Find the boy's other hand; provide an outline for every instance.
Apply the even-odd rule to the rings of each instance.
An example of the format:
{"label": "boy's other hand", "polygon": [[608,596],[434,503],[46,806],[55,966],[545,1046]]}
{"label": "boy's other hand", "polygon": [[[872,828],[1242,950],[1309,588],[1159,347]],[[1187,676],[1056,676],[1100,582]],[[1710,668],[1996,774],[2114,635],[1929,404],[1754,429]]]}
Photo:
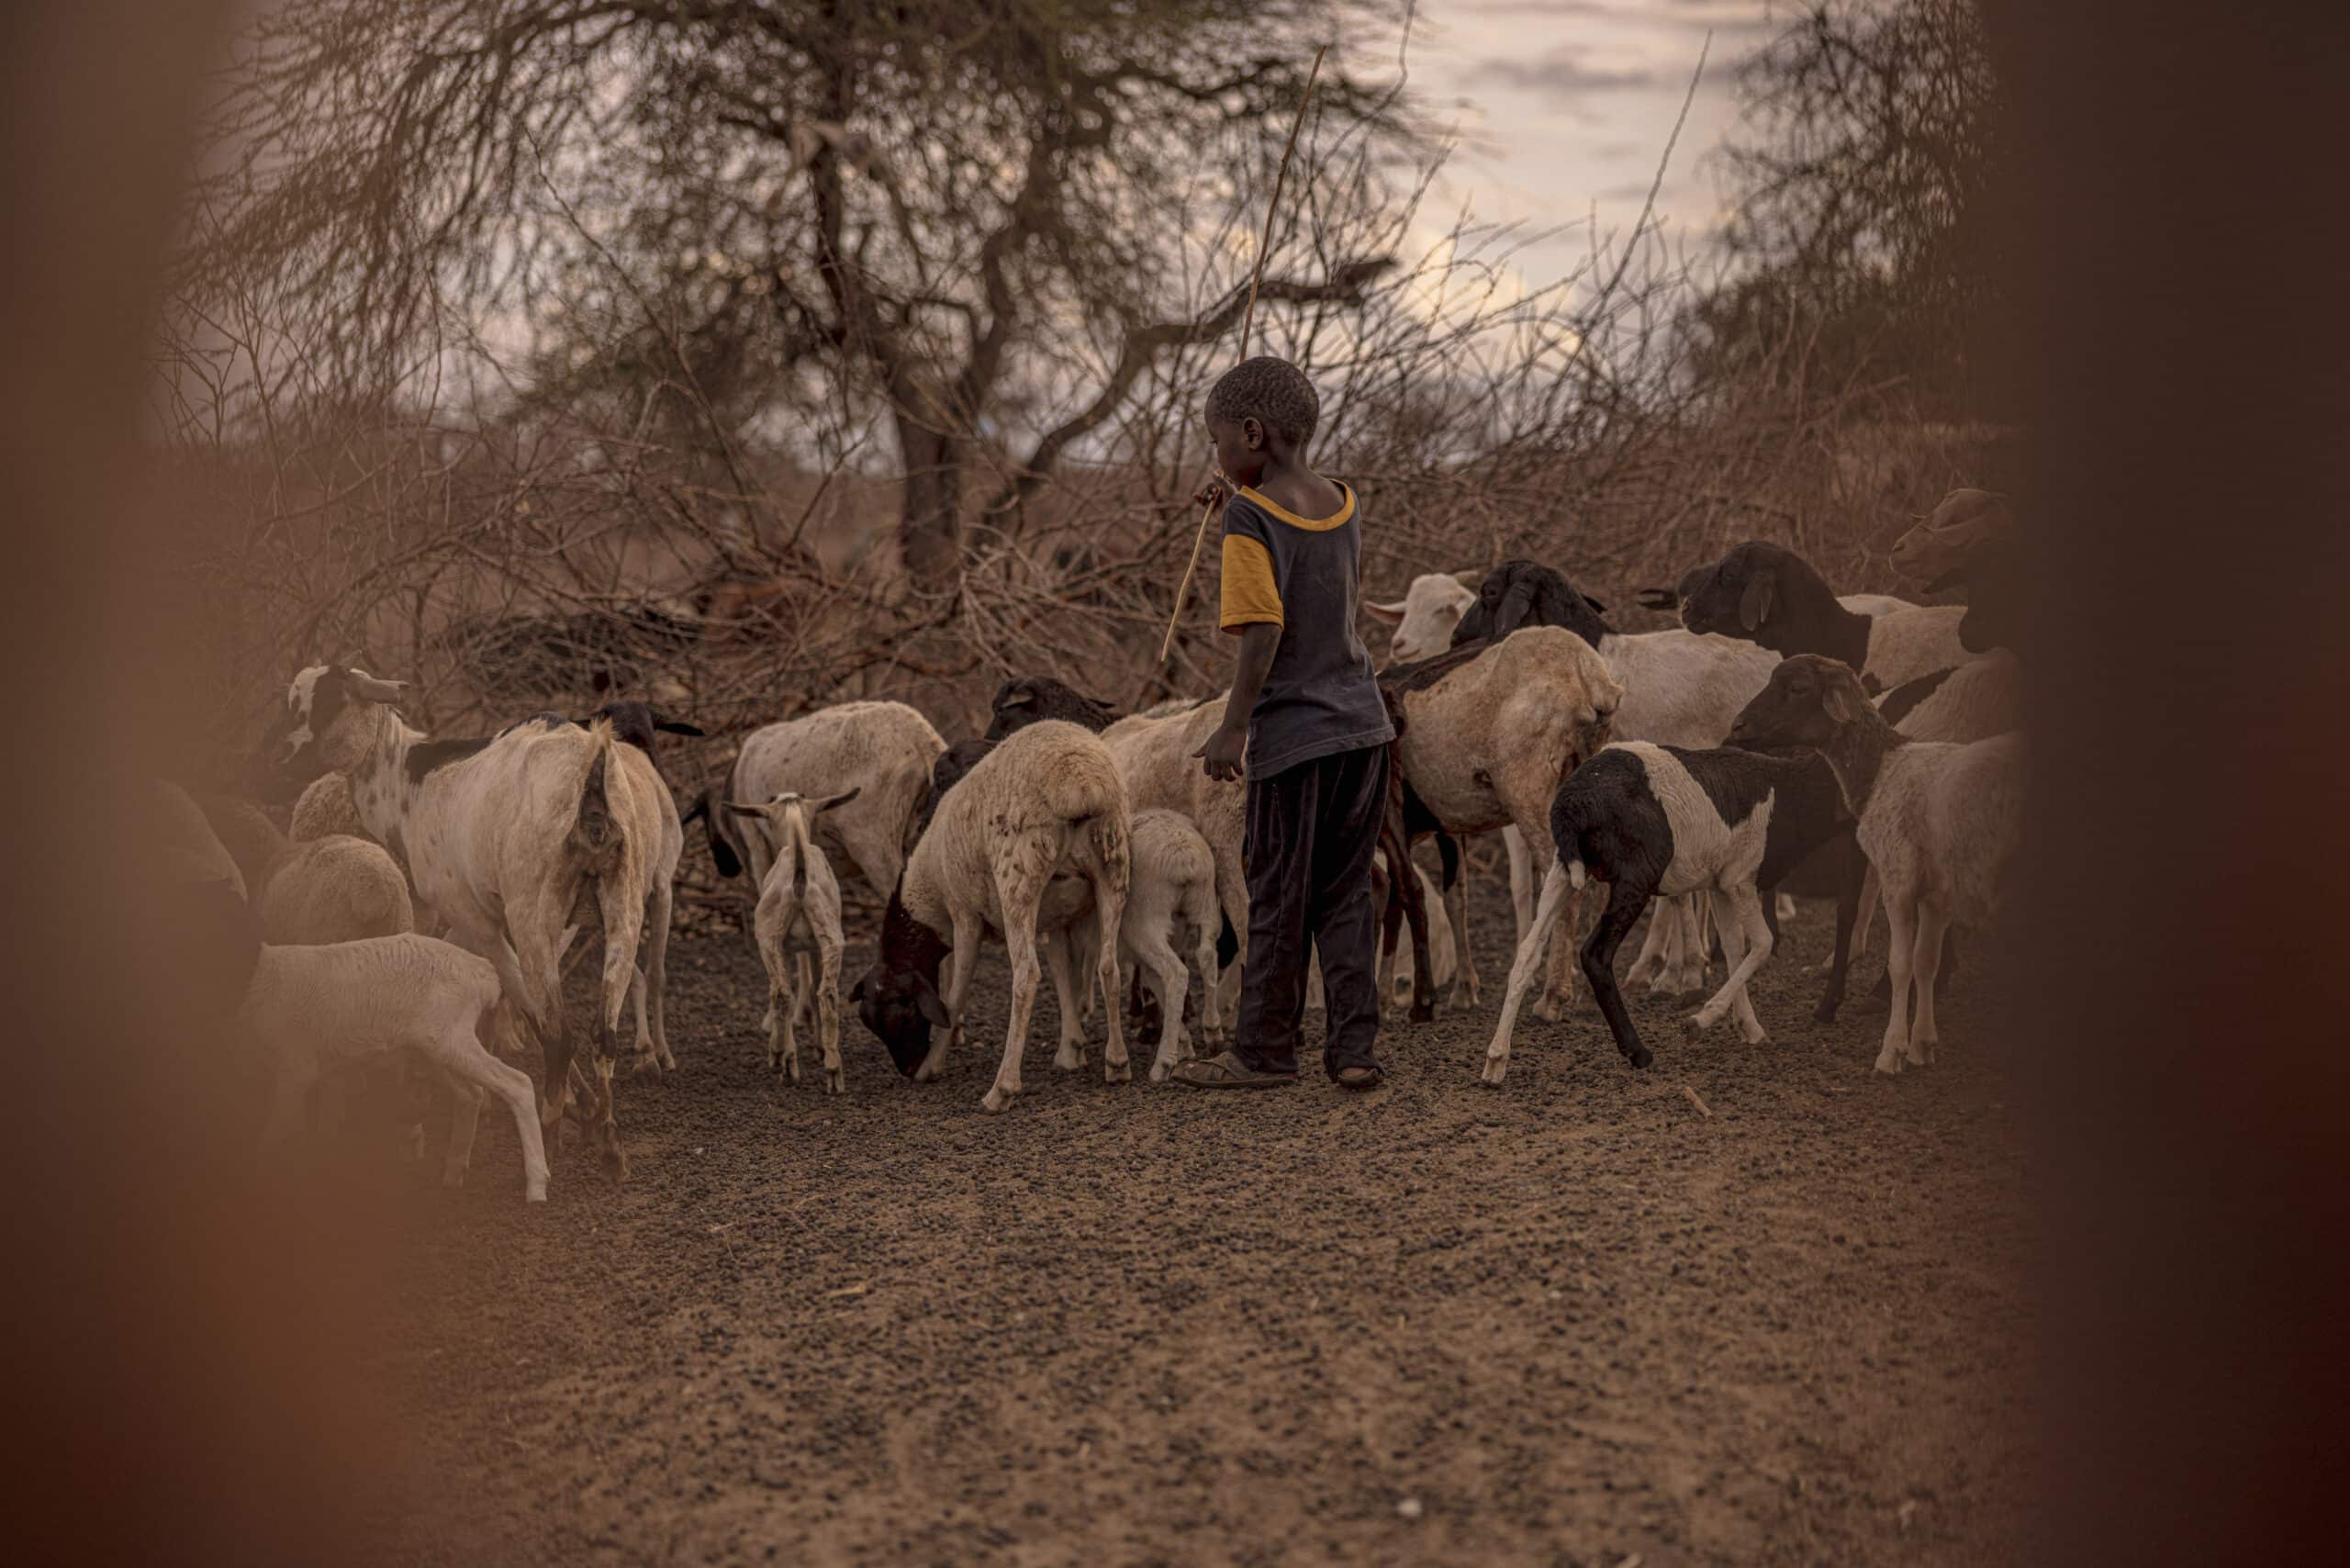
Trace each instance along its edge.
{"label": "boy's other hand", "polygon": [[1204,509],[1209,508],[1221,509],[1231,494],[1222,477],[1218,476],[1211,477],[1194,495],[1192,503]]}
{"label": "boy's other hand", "polygon": [[1220,726],[1193,755],[1203,759],[1204,770],[1210,778],[1220,781],[1239,780],[1243,776],[1242,766],[1247,739],[1246,732]]}

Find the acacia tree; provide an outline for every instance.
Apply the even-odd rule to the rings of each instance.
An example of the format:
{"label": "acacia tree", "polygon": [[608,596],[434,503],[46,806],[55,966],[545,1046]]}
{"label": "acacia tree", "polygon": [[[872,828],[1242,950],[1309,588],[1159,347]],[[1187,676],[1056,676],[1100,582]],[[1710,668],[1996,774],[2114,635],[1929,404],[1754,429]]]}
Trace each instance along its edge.
{"label": "acacia tree", "polygon": [[1707,364],[1766,358],[1791,330],[1813,339],[1812,368],[1856,370],[1866,361],[1906,375],[1926,400],[1964,407],[1983,395],[1982,348],[1998,269],[1988,196],[1998,176],[1998,85],[1974,0],[1817,0],[1740,68],[1744,127],[1724,153],[1737,213],[1725,236],[1735,265],[1730,281],[1707,297],[1696,311]]}
{"label": "acacia tree", "polygon": [[[215,130],[232,161],[202,188],[182,294],[199,313],[209,292],[266,297],[275,332],[334,371],[338,398],[397,397],[402,377],[441,363],[447,321],[521,330],[532,390],[628,381],[632,355],[664,362],[719,443],[782,410],[861,403],[886,420],[903,477],[901,541],[909,567],[932,578],[952,570],[976,466],[1039,380],[1080,387],[1077,413],[1046,431],[1002,477],[997,500],[1013,500],[1098,423],[1165,347],[1225,331],[1239,314],[1231,278],[1247,247],[1216,240],[1270,163],[1319,38],[1374,32],[1404,10],[1390,0],[311,0],[266,14],[229,76]],[[1399,98],[1334,59],[1317,86],[1318,113],[1330,134],[1408,142]],[[1357,302],[1373,268],[1360,257],[1315,256],[1266,279],[1269,301]]]}

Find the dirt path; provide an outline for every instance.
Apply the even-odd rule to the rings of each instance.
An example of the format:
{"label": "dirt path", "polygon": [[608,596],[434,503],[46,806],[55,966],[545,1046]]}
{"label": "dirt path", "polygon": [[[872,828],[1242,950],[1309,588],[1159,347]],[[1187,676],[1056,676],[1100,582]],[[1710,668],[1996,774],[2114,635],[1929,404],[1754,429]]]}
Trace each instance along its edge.
{"label": "dirt path", "polygon": [[[575,1143],[556,1154],[553,1203],[523,1211],[510,1128],[485,1116],[471,1191],[414,1193],[399,1326],[385,1368],[418,1448],[388,1554],[420,1562],[2009,1562],[2021,1552],[2031,1372],[2020,1143],[2001,1098],[2006,1047],[1964,985],[1947,1014],[1943,1063],[1889,1081],[1868,1071],[1882,1015],[1809,1024],[1827,913],[1808,908],[1756,991],[1772,1045],[1744,1047],[1730,1027],[1685,1042],[1662,1000],[1633,1001],[1658,1058],[1646,1075],[1623,1065],[1585,997],[1566,1025],[1523,1027],[1505,1090],[1476,1082],[1507,952],[1498,897],[1478,935],[1486,1005],[1383,1040],[1391,1086],[1357,1097],[1324,1084],[1238,1097],[1101,1081],[1052,1070],[1049,999],[1032,1035],[1024,1098],[1003,1118],[979,1115],[993,1049],[958,1055],[944,1085],[903,1082],[850,1016],[845,1098],[771,1080],[755,1034],[763,981],[739,940],[690,940],[673,950],[671,1018],[681,1072],[623,1084],[620,1109],[637,1174],[615,1189]],[[1002,1026],[1001,955],[978,982],[980,1040]]]}

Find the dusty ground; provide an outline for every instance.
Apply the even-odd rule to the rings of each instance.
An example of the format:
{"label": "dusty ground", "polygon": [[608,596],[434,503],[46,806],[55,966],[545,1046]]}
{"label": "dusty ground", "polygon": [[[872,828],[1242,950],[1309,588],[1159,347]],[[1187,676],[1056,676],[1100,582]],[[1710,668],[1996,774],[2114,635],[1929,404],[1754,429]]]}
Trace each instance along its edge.
{"label": "dusty ground", "polygon": [[[2029,1466],[2028,1233],[2019,1138],[2002,1098],[2009,1061],[1988,1007],[1963,983],[1947,1012],[1943,1063],[1889,1081],[1869,1071],[1882,1014],[1810,1025],[1826,912],[1807,908],[1756,992],[1773,1044],[1745,1047],[1730,1027],[1684,1042],[1663,999],[1633,1000],[1657,1064],[1631,1072],[1585,1000],[1566,1025],[1525,1027],[1503,1091],[1476,1081],[1506,959],[1502,900],[1482,901],[1485,1006],[1384,1037],[1390,1087],[1356,1097],[1312,1077],[1296,1089],[1238,1096],[1102,1081],[1053,1070],[1050,988],[1029,1047],[1026,1096],[1002,1119],[978,1114],[993,1052],[960,1054],[944,1085],[904,1082],[850,1016],[845,1098],[771,1079],[755,1033],[762,981],[739,939],[687,941],[672,958],[673,1078],[626,1081],[620,1109],[636,1174],[615,1189],[576,1143],[556,1153],[553,1202],[524,1211],[511,1127],[486,1115],[469,1191],[417,1190],[400,1204],[408,1260],[383,1369],[415,1443],[386,1555],[412,1562],[2004,1562],[2018,1559]],[[1001,954],[979,980],[979,1036],[1001,1028]]]}

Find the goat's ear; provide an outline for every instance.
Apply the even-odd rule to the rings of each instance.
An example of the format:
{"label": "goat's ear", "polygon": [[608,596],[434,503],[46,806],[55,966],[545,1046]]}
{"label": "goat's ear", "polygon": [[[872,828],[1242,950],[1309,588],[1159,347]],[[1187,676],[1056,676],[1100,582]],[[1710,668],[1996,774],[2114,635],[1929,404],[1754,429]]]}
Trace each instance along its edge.
{"label": "goat's ear", "polygon": [[1744,587],[1740,601],[1740,620],[1744,629],[1752,633],[1767,622],[1775,599],[1775,570],[1767,566],[1755,569]]}
{"label": "goat's ear", "polygon": [[813,803],[812,813],[820,813],[843,806],[856,799],[861,792],[862,786],[858,785],[838,794],[821,800]]}
{"label": "goat's ear", "polygon": [[1480,588],[1487,574],[1486,569],[1477,568],[1468,568],[1456,571],[1452,575],[1456,581],[1473,591]]}
{"label": "goat's ear", "polygon": [[1536,585],[1530,576],[1520,576],[1506,588],[1494,613],[1488,633],[1497,642],[1527,623],[1532,612],[1536,597]]}
{"label": "goat's ear", "polygon": [[727,801],[722,803],[726,812],[738,818],[754,819],[762,819],[767,814],[762,807],[740,802]]}
{"label": "goat's ear", "polygon": [[1406,605],[1401,601],[1386,604],[1372,601],[1366,597],[1362,601],[1364,610],[1382,622],[1392,625],[1400,624],[1406,612]]}
{"label": "goat's ear", "polygon": [[699,797],[680,814],[679,823],[681,827],[707,814],[710,803],[707,796]]}
{"label": "goat's ear", "polygon": [[1015,708],[1035,706],[1036,695],[1033,688],[1024,687],[1003,699],[996,705],[1001,708]]}
{"label": "goat's ear", "polygon": [[688,722],[656,718],[654,727],[659,732],[696,738],[706,736],[707,731]]}
{"label": "goat's ear", "polygon": [[1673,610],[1678,608],[1678,596],[1671,589],[1653,588],[1644,588],[1636,592],[1636,601],[1643,608],[1660,610]]}
{"label": "goat's ear", "polygon": [[1964,567],[1963,564],[1941,575],[1926,584],[1923,591],[1930,593],[1946,592],[1965,586]]}
{"label": "goat's ear", "polygon": [[1822,689],[1822,707],[1829,718],[1841,725],[1854,723],[1861,719],[1863,710],[1870,706],[1864,694],[1856,682],[1836,679],[1825,683]]}
{"label": "goat's ear", "polygon": [[951,1020],[934,986],[926,979],[917,978],[916,1004],[918,1012],[933,1025],[941,1027],[951,1027]]}
{"label": "goat's ear", "polygon": [[1581,596],[1586,604],[1594,612],[1605,615],[1607,611],[1607,605],[1587,593],[1582,593]]}

